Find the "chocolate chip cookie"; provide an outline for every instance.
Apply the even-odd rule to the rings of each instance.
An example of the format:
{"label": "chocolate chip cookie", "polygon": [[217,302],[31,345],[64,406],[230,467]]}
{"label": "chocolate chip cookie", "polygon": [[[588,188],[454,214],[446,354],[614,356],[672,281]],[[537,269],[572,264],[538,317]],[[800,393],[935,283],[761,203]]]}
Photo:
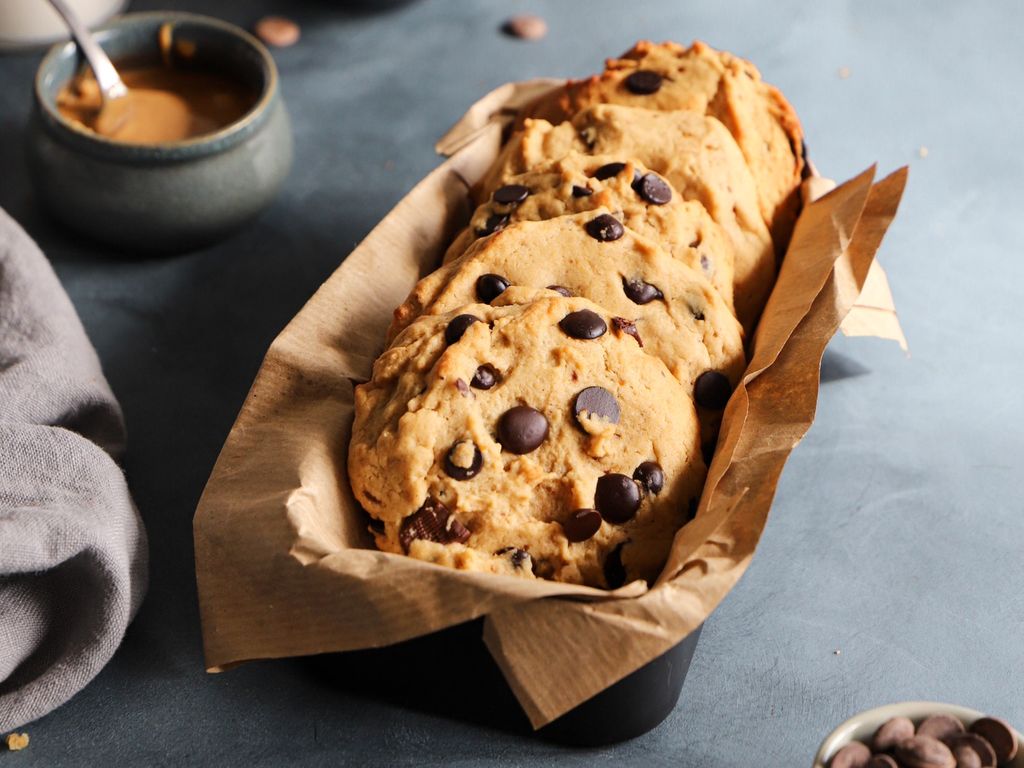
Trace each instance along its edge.
{"label": "chocolate chip cookie", "polygon": [[356,412],[348,463],[354,494],[377,523],[375,535],[379,548],[454,567],[614,588],[634,579],[655,580],[666,558],[675,532],[688,521],[705,476],[692,395],[657,358],[644,352],[631,336],[615,332],[615,315],[590,301],[550,293],[516,304],[517,289],[508,289],[488,304],[470,304],[445,314],[422,316],[406,328],[375,363],[371,381],[356,388]]}

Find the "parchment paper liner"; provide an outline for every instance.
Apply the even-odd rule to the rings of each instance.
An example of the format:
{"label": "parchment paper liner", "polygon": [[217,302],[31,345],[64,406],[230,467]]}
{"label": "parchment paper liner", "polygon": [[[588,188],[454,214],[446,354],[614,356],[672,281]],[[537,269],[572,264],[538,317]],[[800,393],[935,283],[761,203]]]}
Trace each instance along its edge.
{"label": "parchment paper liner", "polygon": [[[214,672],[248,660],[314,654],[388,645],[485,615],[484,639],[535,728],[544,725],[665,652],[703,622],[745,571],[761,535],[784,461],[813,421],[822,351],[845,317],[852,333],[903,340],[885,277],[873,257],[898,205],[906,177],[906,168],[873,185],[873,167],[806,207],[797,224],[774,291],[761,321],[750,366],[729,404],[696,520],[678,533],[665,572],[652,589],[638,582],[611,593],[586,587],[462,572],[375,550],[365,529],[366,519],[350,494],[345,462],[353,409],[353,383],[366,379],[381,348],[392,311],[420,276],[433,269],[457,228],[469,218],[467,187],[479,180],[498,153],[503,129],[519,108],[561,81],[544,80],[504,85],[476,103],[437,146],[451,158],[420,182],[359,245],[273,342],[213,470],[194,518],[197,578],[207,667]],[[856,307],[869,275],[872,283]]]}

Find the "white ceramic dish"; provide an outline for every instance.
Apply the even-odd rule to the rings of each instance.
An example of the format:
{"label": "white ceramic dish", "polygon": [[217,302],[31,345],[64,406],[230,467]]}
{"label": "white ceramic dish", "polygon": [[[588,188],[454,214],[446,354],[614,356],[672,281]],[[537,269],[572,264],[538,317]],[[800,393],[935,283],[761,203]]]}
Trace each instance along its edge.
{"label": "white ceramic dish", "polygon": [[[900,716],[907,717],[917,724],[929,715],[941,713],[958,717],[966,726],[987,715],[1000,716],[999,712],[985,713],[960,706],[936,702],[915,701],[892,704],[864,711],[852,717],[841,724],[831,733],[823,741],[814,760],[813,768],[827,768],[829,761],[841,747],[855,740],[867,742],[881,724],[893,717]],[[1001,768],[1024,768],[1024,746],[1012,761]],[[1018,740],[1024,744],[1024,739],[1018,730]]]}

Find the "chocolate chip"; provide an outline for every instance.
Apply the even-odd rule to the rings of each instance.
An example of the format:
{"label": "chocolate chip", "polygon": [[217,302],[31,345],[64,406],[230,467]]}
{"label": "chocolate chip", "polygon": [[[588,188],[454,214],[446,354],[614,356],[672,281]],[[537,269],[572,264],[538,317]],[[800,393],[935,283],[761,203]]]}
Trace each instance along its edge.
{"label": "chocolate chip", "polygon": [[509,287],[509,281],[503,276],[491,273],[479,276],[475,285],[477,298],[480,302],[489,304]]}
{"label": "chocolate chip", "polygon": [[927,717],[917,726],[916,735],[927,736],[943,741],[960,733],[964,733],[966,729],[960,719],[951,715],[940,713]]}
{"label": "chocolate chip", "polygon": [[622,237],[625,231],[623,225],[610,214],[601,214],[588,222],[585,226],[586,232],[595,239],[602,242],[609,242],[614,241]]}
{"label": "chocolate chip", "polygon": [[595,507],[600,513],[603,519],[613,524],[621,524],[627,522],[635,516],[640,506],[642,498],[640,487],[636,481],[626,475],[614,473],[604,475],[598,479],[595,494]]}
{"label": "chocolate chip", "polygon": [[593,190],[588,186],[572,185],[572,195],[574,198],[587,197],[591,196],[593,194]]}
{"label": "chocolate chip", "polygon": [[532,565],[532,559],[528,552],[520,548],[509,546],[498,550],[494,554],[497,556],[504,556],[508,558],[512,566],[517,570],[521,569],[526,565]]}
{"label": "chocolate chip", "polygon": [[529,188],[523,185],[515,184],[503,186],[494,191],[492,198],[495,203],[506,205],[516,205],[526,200],[530,193]]}
{"label": "chocolate chip", "polygon": [[894,758],[889,755],[883,754],[877,754],[872,757],[870,761],[866,764],[866,768],[901,768]]}
{"label": "chocolate chip", "polygon": [[665,181],[655,174],[651,173],[647,173],[632,183],[632,187],[637,194],[643,199],[650,203],[657,205],[664,205],[671,201],[672,197],[672,192],[671,188]]}
{"label": "chocolate chip", "polygon": [[895,750],[895,757],[904,768],[956,768],[956,761],[950,749],[940,741],[929,736],[916,735],[899,743]]}
{"label": "chocolate chip", "polygon": [[457,378],[454,383],[456,388],[463,397],[471,397],[472,393],[469,388],[469,387],[463,379]]}
{"label": "chocolate chip", "polygon": [[645,346],[636,326],[635,322],[621,317],[613,317],[612,322],[615,329],[618,333],[624,333],[633,337],[641,348]]}
{"label": "chocolate chip", "polygon": [[420,539],[442,543],[458,542],[463,543],[469,539],[470,531],[453,516],[444,504],[429,496],[418,510],[404,520],[400,528],[399,537],[403,549],[407,552],[413,540]]}
{"label": "chocolate chip", "polygon": [[446,456],[444,465],[446,474],[454,480],[462,481],[470,479],[478,474],[482,466],[483,460],[482,455],[478,447],[469,440],[463,440],[453,444]]}
{"label": "chocolate chip", "polygon": [[625,169],[627,163],[621,162],[613,162],[601,166],[594,171],[592,177],[598,180],[605,180],[616,176]]}
{"label": "chocolate chip", "polygon": [[520,455],[531,452],[542,444],[548,435],[549,424],[545,416],[539,411],[528,406],[515,406],[504,413],[498,423],[498,440],[503,449],[515,454]]}
{"label": "chocolate chip", "polygon": [[451,345],[457,343],[472,324],[479,322],[480,319],[470,314],[461,314],[451,319],[446,327],[444,334],[446,344]]}
{"label": "chocolate chip", "polygon": [[701,374],[694,383],[694,397],[697,405],[708,410],[718,411],[725,408],[732,394],[732,387],[727,377],[720,372],[708,370]]}
{"label": "chocolate chip", "polygon": [[913,736],[915,732],[915,726],[909,718],[898,716],[885,721],[876,731],[872,739],[872,749],[876,752],[885,752],[894,749],[897,744],[904,740]]}
{"label": "chocolate chip", "polygon": [[649,95],[657,92],[660,88],[664,78],[658,73],[648,70],[637,70],[624,79],[624,83],[627,89],[633,93],[639,95]]}
{"label": "chocolate chip", "polygon": [[604,320],[594,311],[587,309],[583,309],[568,314],[558,323],[563,332],[572,338],[584,340],[590,340],[598,338],[605,334],[607,330],[607,326]]}
{"label": "chocolate chip", "polygon": [[846,745],[835,754],[829,763],[829,768],[865,768],[872,757],[871,752],[868,747],[860,742],[853,741]]}
{"label": "chocolate chip", "polygon": [[626,572],[622,560],[622,550],[627,542],[622,542],[613,550],[606,557],[603,568],[606,584],[609,589],[616,589],[622,586],[626,580]]}
{"label": "chocolate chip", "polygon": [[562,523],[563,531],[568,541],[573,543],[585,541],[592,537],[600,528],[602,519],[597,510],[584,508],[575,510],[566,521]]}
{"label": "chocolate chip", "polygon": [[624,293],[630,300],[639,305],[643,305],[655,300],[660,300],[664,298],[663,294],[657,287],[650,283],[637,279],[628,280],[624,277],[622,281]]}
{"label": "chocolate chip", "polygon": [[475,230],[475,234],[479,237],[488,236],[504,228],[510,222],[510,216],[496,213],[490,215],[486,220],[484,226]]}
{"label": "chocolate chip", "polygon": [[994,749],[998,763],[1001,765],[1015,758],[1019,748],[1016,732],[1003,719],[992,717],[985,717],[974,722],[969,728],[970,732],[984,738]]}
{"label": "chocolate chip", "polygon": [[491,389],[500,380],[500,375],[495,367],[488,363],[481,365],[477,368],[471,381],[471,386],[478,389],[487,390]]}
{"label": "chocolate chip", "polygon": [[571,291],[565,287],[560,285],[549,285],[546,289],[554,291],[565,297],[572,297],[573,295]]}
{"label": "chocolate chip", "polygon": [[976,755],[978,768],[995,768],[999,762],[994,748],[985,738],[973,733],[965,733],[955,735],[947,741],[946,745],[950,747],[958,761],[958,768],[961,768],[959,763],[971,761],[966,753],[972,752]]}
{"label": "chocolate chip", "polygon": [[618,424],[620,417],[620,408],[614,396],[604,388],[597,386],[591,386],[580,391],[575,398],[573,406],[573,413],[578,423],[585,431],[589,431],[585,422],[589,419],[596,419],[611,424]]}
{"label": "chocolate chip", "polygon": [[665,476],[662,467],[656,461],[645,461],[636,468],[633,474],[633,479],[640,483],[643,488],[650,494],[657,495],[664,487]]}

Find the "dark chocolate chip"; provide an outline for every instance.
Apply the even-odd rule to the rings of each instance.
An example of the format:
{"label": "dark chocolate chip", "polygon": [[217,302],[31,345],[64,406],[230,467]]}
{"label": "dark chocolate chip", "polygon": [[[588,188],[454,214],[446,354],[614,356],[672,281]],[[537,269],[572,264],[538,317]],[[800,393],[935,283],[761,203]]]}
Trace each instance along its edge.
{"label": "dark chocolate chip", "polygon": [[916,728],[916,735],[927,736],[943,741],[960,733],[964,733],[966,729],[960,719],[949,714],[939,713],[925,718]]}
{"label": "dark chocolate chip", "polygon": [[578,423],[586,430],[585,419],[595,418],[607,423],[618,424],[620,417],[620,408],[614,396],[604,388],[597,386],[591,386],[580,391],[575,398],[573,406],[573,413]]}
{"label": "dark chocolate chip", "polygon": [[904,740],[913,736],[915,732],[915,726],[908,717],[898,716],[885,721],[876,731],[872,739],[871,746],[875,752],[885,752],[893,750],[896,745]]}
{"label": "dark chocolate chip", "polygon": [[573,295],[571,291],[565,287],[560,285],[549,285],[546,289],[554,291],[565,297],[572,297]]}
{"label": "dark chocolate chip", "polygon": [[627,89],[631,92],[638,95],[649,95],[657,92],[660,88],[664,78],[658,73],[648,70],[637,70],[624,79],[624,83]]}
{"label": "dark chocolate chip", "polygon": [[1008,762],[1016,757],[1019,747],[1016,732],[1004,720],[994,717],[984,717],[974,722],[969,728],[970,732],[984,738],[994,749],[998,763],[1001,765]]}
{"label": "dark chocolate chip", "polygon": [[601,214],[588,222],[585,226],[587,233],[596,240],[603,242],[609,242],[614,241],[622,237],[625,231],[623,225],[610,214]]}
{"label": "dark chocolate chip", "polygon": [[595,494],[595,507],[606,521],[613,524],[621,524],[627,522],[635,516],[641,504],[642,496],[638,483],[626,475],[614,473],[604,475],[598,479]]}
{"label": "dark chocolate chip", "polygon": [[708,410],[718,411],[725,408],[732,393],[732,387],[727,377],[720,372],[708,370],[701,374],[697,379],[694,386],[694,399],[699,406]]}
{"label": "dark chocolate chip", "polygon": [[517,184],[503,186],[494,191],[492,198],[495,203],[506,205],[515,205],[524,201],[529,196],[530,191],[526,186]]}
{"label": "dark chocolate chip", "polygon": [[471,386],[478,389],[487,390],[491,389],[500,380],[500,375],[495,367],[488,363],[481,365],[477,368],[471,381]]}
{"label": "dark chocolate chip", "polygon": [[487,218],[483,227],[475,230],[475,234],[479,237],[488,236],[504,228],[510,222],[510,216],[496,213],[491,215]]}
{"label": "dark chocolate chip", "polygon": [[613,317],[612,320],[615,330],[620,333],[624,333],[633,337],[641,348],[645,346],[636,326],[635,322],[621,317]]}
{"label": "dark chocolate chip", "polygon": [[633,479],[640,483],[643,488],[650,494],[657,495],[664,487],[665,476],[662,467],[656,461],[645,461],[636,468],[633,474]]}
{"label": "dark chocolate chip", "polygon": [[592,177],[598,180],[605,180],[616,176],[625,169],[627,163],[621,162],[613,162],[601,166],[594,171]]}
{"label": "dark chocolate chip", "polygon": [[462,396],[471,398],[472,394],[469,387],[463,379],[457,378],[455,381],[455,386]]}
{"label": "dark chocolate chip", "polygon": [[655,174],[651,173],[647,173],[632,183],[632,187],[637,194],[643,199],[652,204],[659,205],[664,205],[671,201],[672,197],[672,191],[669,185],[665,181]]}
{"label": "dark chocolate chip", "polygon": [[498,423],[498,439],[503,449],[515,454],[520,455],[531,452],[542,444],[548,435],[549,423],[545,416],[539,411],[528,406],[515,406],[504,413]]}
{"label": "dark chocolate chip", "polygon": [[664,298],[663,294],[657,287],[652,284],[639,279],[628,280],[624,277],[622,281],[624,293],[630,300],[639,305],[643,305],[655,300],[660,300]]}
{"label": "dark chocolate chip", "polygon": [[576,509],[562,525],[564,534],[569,542],[582,542],[592,537],[600,529],[602,518],[596,509]]}
{"label": "dark chocolate chip", "polygon": [[489,304],[509,287],[509,281],[503,276],[491,273],[487,273],[477,278],[475,286],[477,298],[480,302]]}
{"label": "dark chocolate chip", "polygon": [[929,736],[916,735],[898,744],[893,755],[904,768],[955,768],[956,764],[955,758],[949,748],[939,740]]}
{"label": "dark chocolate chip", "polygon": [[589,340],[599,338],[607,332],[607,324],[597,313],[588,309],[583,309],[567,314],[559,323],[559,327],[569,336],[576,339]]}
{"label": "dark chocolate chip", "polygon": [[626,572],[622,560],[622,550],[627,542],[622,542],[613,550],[606,557],[603,568],[607,588],[612,589],[616,589],[622,586],[626,580]]}
{"label": "dark chocolate chip", "polygon": [[453,516],[444,504],[429,496],[418,510],[404,520],[400,528],[399,537],[403,549],[407,552],[413,540],[420,539],[442,543],[458,542],[463,543],[469,539],[471,532]]}
{"label": "dark chocolate chip", "polygon": [[531,564],[531,557],[528,552],[520,548],[509,546],[498,550],[494,554],[497,556],[504,556],[508,558],[515,569],[522,569],[524,565]]}
{"label": "dark chocolate chip", "polygon": [[853,741],[841,748],[831,759],[829,763],[829,768],[866,768],[867,764],[870,760],[872,756],[870,749],[861,742]]}
{"label": "dark chocolate chip", "polygon": [[[462,481],[470,479],[479,473],[483,463],[483,457],[478,447],[467,439],[456,443],[451,447],[445,458],[445,473],[454,480]],[[472,454],[468,466],[464,466],[466,457],[458,455],[466,449],[459,446],[472,445]]]}
{"label": "dark chocolate chip", "polygon": [[572,185],[572,195],[574,198],[587,197],[591,196],[593,194],[593,190],[588,186]]}
{"label": "dark chocolate chip", "polygon": [[472,324],[479,322],[480,319],[470,314],[461,314],[451,319],[446,327],[444,335],[446,343],[450,345],[457,343]]}

